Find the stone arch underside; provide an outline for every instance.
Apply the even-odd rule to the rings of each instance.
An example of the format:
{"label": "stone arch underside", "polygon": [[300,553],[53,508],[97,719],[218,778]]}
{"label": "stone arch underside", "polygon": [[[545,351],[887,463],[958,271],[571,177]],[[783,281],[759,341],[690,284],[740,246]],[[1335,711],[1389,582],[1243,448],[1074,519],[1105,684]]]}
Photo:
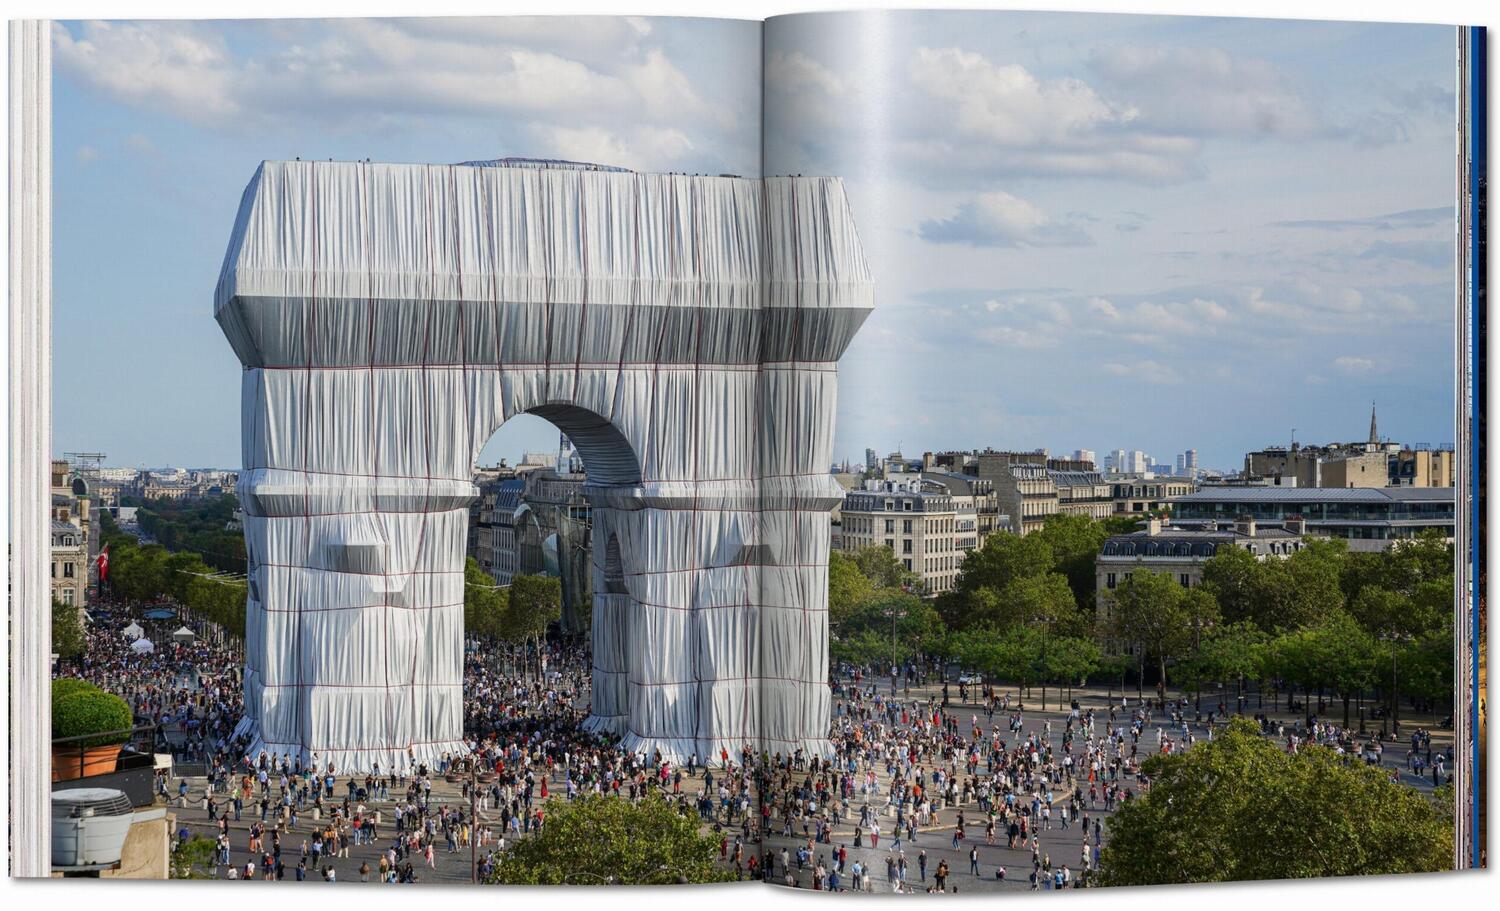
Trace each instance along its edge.
{"label": "stone arch underside", "polygon": [[587,727],[620,735],[627,747],[681,758],[743,748],[825,753],[829,708],[826,605],[829,510],[841,497],[829,475],[837,360],[870,309],[872,287],[841,185],[834,179],[743,180],[566,168],[266,162],[244,194],[217,291],[215,314],[243,365],[241,495],[250,563],[244,733],[253,752],[289,753],[349,770],[402,767],[462,752],[462,574],[474,460],[489,435],[515,413],[537,413],[563,428],[585,459],[594,522],[593,697]]}

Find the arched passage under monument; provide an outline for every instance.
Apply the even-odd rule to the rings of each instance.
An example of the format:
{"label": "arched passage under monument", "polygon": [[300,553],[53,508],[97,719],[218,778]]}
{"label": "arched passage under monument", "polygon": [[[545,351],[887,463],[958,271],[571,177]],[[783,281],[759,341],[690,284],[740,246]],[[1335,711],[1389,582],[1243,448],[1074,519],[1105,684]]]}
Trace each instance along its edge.
{"label": "arched passage under monument", "polygon": [[829,512],[842,493],[829,476],[837,360],[871,308],[871,283],[840,182],[824,178],[743,179],[641,174],[558,163],[498,162],[453,166],[267,161],[245,191],[217,289],[215,314],[243,366],[243,469],[239,484],[250,558],[244,735],[249,751],[290,754],[343,769],[397,768],[462,753],[462,574],[474,462],[484,441],[512,415],[536,414],[561,427],[581,453],[594,526],[591,729],[617,733],[626,747],[681,758],[742,749],[825,754],[829,708],[826,607]]}

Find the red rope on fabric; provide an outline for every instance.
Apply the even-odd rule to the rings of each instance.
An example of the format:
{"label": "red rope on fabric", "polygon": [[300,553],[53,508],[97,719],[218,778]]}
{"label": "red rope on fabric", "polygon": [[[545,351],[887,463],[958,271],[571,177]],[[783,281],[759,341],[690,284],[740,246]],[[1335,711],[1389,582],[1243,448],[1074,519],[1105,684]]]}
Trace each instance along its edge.
{"label": "red rope on fabric", "polygon": [[[312,344],[315,337],[317,292],[319,227],[318,220],[318,164],[313,162],[309,172],[311,187],[311,264],[310,275],[311,287],[310,304],[306,312],[303,343],[306,365],[304,397],[303,462],[304,473],[308,469],[309,449],[312,444],[311,423],[312,399]],[[297,603],[297,612],[294,630],[294,652],[299,695],[294,701],[294,723],[299,741],[305,743],[312,738],[305,726],[307,713],[301,696],[302,670],[302,635],[301,612],[305,605],[305,591]],[[311,512],[311,495],[310,486],[304,474],[304,509]],[[311,520],[304,517],[305,542],[311,544]],[[306,320],[312,320],[313,329],[306,328]]]}

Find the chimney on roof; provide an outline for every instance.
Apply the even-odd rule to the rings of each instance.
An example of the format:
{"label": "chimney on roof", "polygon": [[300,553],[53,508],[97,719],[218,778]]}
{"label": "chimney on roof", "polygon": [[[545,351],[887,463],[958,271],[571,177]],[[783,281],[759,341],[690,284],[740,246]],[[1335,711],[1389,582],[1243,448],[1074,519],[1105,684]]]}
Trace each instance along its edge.
{"label": "chimney on roof", "polygon": [[1257,532],[1256,522],[1253,516],[1247,515],[1242,515],[1236,518],[1235,527],[1236,533],[1251,538],[1255,537]]}
{"label": "chimney on roof", "polygon": [[1299,535],[1306,535],[1306,525],[1305,518],[1300,515],[1293,515],[1286,517],[1283,526],[1286,532]]}
{"label": "chimney on roof", "polygon": [[1146,528],[1148,536],[1155,536],[1161,534],[1162,528],[1162,521],[1159,516],[1153,515],[1147,519]]}

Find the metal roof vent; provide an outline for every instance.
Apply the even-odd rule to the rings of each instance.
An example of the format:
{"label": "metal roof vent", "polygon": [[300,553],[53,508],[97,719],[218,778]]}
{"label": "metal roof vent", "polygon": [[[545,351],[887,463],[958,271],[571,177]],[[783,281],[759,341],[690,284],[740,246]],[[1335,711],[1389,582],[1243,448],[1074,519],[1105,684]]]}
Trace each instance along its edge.
{"label": "metal roof vent", "polygon": [[129,799],[119,790],[103,788],[82,788],[52,792],[52,864],[54,869],[69,870],[102,869],[112,867],[119,863],[128,831],[133,821],[133,808]]}

